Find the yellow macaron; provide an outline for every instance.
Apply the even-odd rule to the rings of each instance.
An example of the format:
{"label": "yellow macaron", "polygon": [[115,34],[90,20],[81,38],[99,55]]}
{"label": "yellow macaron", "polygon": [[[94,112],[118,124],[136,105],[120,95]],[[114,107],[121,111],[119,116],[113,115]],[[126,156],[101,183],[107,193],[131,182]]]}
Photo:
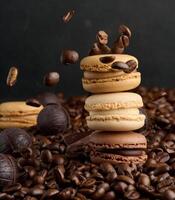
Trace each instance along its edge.
{"label": "yellow macaron", "polygon": [[25,128],[30,127],[36,125],[36,121],[38,114],[41,110],[43,108],[42,106],[38,107],[34,107],[32,106],[26,105],[25,101],[12,101],[10,102],[5,102],[0,104],[0,128],[17,127],[21,128]]}
{"label": "yellow macaron", "polygon": [[85,102],[85,109],[89,112],[89,116],[86,118],[88,127],[91,129],[95,130],[112,131],[130,131],[139,129],[144,126],[145,120],[145,115],[140,112],[139,108],[143,107],[143,102],[141,96],[135,93],[127,92],[119,92],[121,93],[117,93],[99,94],[93,95],[87,98]]}
{"label": "yellow macaron", "polygon": [[[93,93],[101,93],[114,92],[118,92],[130,90],[135,88],[140,85],[141,80],[141,76],[140,72],[137,71],[138,65],[138,61],[134,56],[123,54],[107,54],[105,55],[98,55],[90,56],[86,57],[81,60],[80,65],[81,69],[84,70],[84,76],[82,80],[83,88],[87,91]],[[131,60],[135,62],[136,63],[136,67],[133,71],[129,73],[125,73],[122,69],[114,69],[112,66],[117,62],[121,62],[126,63]]]}

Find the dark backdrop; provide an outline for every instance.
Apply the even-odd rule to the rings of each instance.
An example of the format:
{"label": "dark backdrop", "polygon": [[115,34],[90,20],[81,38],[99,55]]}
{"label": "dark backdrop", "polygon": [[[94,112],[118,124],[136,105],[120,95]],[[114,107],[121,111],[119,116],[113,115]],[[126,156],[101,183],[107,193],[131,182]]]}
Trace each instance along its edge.
{"label": "dark backdrop", "polygon": [[[58,91],[63,91],[68,95],[75,95],[83,93],[81,82],[82,73],[79,68],[79,64],[76,65],[64,66],[59,63],[59,58],[61,50],[65,48],[70,48],[75,49],[79,52],[81,57],[85,56],[94,40],[97,31],[101,29],[104,30],[110,34],[111,41],[115,39],[119,24],[126,24],[132,29],[133,35],[130,47],[127,52],[137,56],[140,62],[140,70],[142,73],[142,85],[150,86],[171,87],[175,87],[175,40],[175,1],[173,0],[111,0],[79,0],[75,1],[71,0],[0,0],[0,90],[1,100],[7,98],[19,98],[29,96],[45,90]],[[48,89],[42,85],[42,76],[49,71],[59,71],[61,78],[60,84],[55,88]],[[19,79],[16,85],[10,91],[6,86],[5,82],[9,67],[13,65],[18,66],[20,70]],[[76,13],[70,24],[63,24],[62,20],[62,16],[68,9],[75,9]]]}

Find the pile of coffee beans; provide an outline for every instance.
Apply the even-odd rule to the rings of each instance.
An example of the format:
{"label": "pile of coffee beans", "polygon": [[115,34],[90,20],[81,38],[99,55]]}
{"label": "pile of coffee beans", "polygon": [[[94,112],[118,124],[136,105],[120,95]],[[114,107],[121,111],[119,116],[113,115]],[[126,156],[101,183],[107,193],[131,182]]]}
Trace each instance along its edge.
{"label": "pile of coffee beans", "polygon": [[102,163],[98,165],[91,163],[89,159],[88,150],[82,147],[82,152],[79,145],[78,153],[75,151],[68,151],[68,144],[73,143],[70,141],[65,143],[65,136],[74,136],[92,133],[86,126],[85,118],[87,115],[83,107],[84,105],[85,97],[72,97],[67,100],[64,99],[63,94],[58,94],[59,100],[69,112],[71,119],[72,125],[64,136],[60,135],[44,135],[38,134],[36,130],[28,130],[32,137],[33,143],[32,145],[18,152],[13,153],[18,167],[18,178],[16,183],[12,185],[0,186],[0,199],[11,200],[15,199],[22,200],[52,200],[57,199],[66,200],[70,199],[75,200],[88,200],[92,199],[109,200],[123,199],[134,200],[138,199],[143,200],[156,199],[171,200],[175,200],[175,111],[175,89],[168,90],[155,88],[150,89],[144,88],[140,88],[136,91],[143,96],[145,106],[147,114],[150,118],[149,125],[147,130],[140,130],[146,135],[148,142],[148,159],[144,166],[137,166],[134,164],[119,164],[114,166],[108,163]]}

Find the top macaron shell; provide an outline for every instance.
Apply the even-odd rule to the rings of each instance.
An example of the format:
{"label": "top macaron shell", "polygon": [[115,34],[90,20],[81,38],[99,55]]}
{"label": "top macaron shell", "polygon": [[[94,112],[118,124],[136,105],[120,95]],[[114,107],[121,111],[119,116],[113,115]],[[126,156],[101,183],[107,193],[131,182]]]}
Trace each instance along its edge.
{"label": "top macaron shell", "polygon": [[143,107],[143,102],[141,96],[135,93],[127,92],[119,92],[121,93],[117,93],[99,94],[93,95],[87,98],[85,102],[85,109],[89,112],[89,116],[86,118],[88,127],[94,130],[113,131],[127,131],[136,130],[144,126],[145,121],[145,117],[146,116],[141,113],[140,114],[139,108]]}
{"label": "top macaron shell", "polygon": [[[89,56],[82,59],[80,65],[81,69],[84,70],[84,76],[82,79],[82,84],[84,89],[89,92],[94,93],[99,93],[118,92],[130,90],[135,88],[140,85],[141,80],[141,76],[140,72],[137,72],[138,64],[138,60],[134,57],[130,55],[122,54],[108,54],[104,55],[99,55]],[[121,70],[117,69],[114,69],[111,67],[114,62],[127,62],[131,60],[134,60],[137,64],[136,68],[133,72],[129,73],[125,73]]]}

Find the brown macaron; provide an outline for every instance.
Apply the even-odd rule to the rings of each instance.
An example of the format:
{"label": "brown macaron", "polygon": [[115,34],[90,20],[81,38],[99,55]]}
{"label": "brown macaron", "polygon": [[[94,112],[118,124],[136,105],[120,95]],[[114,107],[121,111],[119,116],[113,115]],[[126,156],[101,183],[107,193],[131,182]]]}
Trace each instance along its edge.
{"label": "brown macaron", "polygon": [[130,163],[139,164],[141,165],[145,163],[147,159],[146,150],[147,146],[147,142],[145,137],[144,135],[133,132],[105,132],[95,131],[90,137],[89,142],[91,150],[90,156],[92,161],[92,162],[97,163],[105,162],[109,162],[113,164],[124,163]]}

